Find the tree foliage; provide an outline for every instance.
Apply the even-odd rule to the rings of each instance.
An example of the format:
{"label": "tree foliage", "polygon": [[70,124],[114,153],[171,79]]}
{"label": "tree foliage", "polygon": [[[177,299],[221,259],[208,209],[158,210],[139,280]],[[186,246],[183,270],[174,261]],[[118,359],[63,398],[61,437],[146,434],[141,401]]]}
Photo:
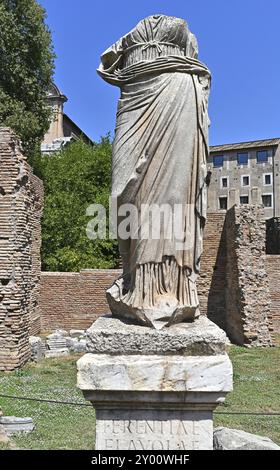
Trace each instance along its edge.
{"label": "tree foliage", "polygon": [[52,81],[54,66],[54,56],[50,31],[45,23],[45,10],[34,0],[0,0],[0,125],[11,127],[21,139],[26,153],[30,156],[38,146],[49,126],[50,110],[46,103],[46,96]]}
{"label": "tree foliage", "polygon": [[36,167],[36,173],[43,179],[45,191],[44,210],[42,225],[42,269],[49,271],[77,271],[88,268],[113,268],[117,266],[119,257],[117,243],[108,239],[89,240],[86,233],[86,228],[91,218],[85,213],[90,204],[102,204],[107,210],[107,222],[108,220],[108,210],[111,182],[111,144],[108,136],[99,143],[92,147],[80,141],[73,143],[54,155],[45,156],[37,160]]}

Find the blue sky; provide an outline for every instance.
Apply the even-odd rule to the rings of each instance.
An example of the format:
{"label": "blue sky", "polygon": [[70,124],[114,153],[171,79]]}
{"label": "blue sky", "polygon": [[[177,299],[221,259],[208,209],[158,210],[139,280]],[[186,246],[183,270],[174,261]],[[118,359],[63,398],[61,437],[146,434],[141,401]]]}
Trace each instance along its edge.
{"label": "blue sky", "polygon": [[210,116],[212,124],[210,131],[210,143],[214,145],[224,143],[276,137],[280,137],[280,37],[279,30],[280,0],[144,0],[140,1],[124,0],[39,0],[47,12],[47,22],[52,32],[55,50],[57,54],[55,80],[61,91],[67,95],[69,100],[65,107],[65,111],[92,139],[97,140],[109,131],[114,132],[116,106],[119,93],[118,88],[106,84],[96,73],[100,55],[104,50],[136,25],[139,20],[151,14],[161,13],[186,19],[192,31],[198,38],[200,51],[199,58],[208,65],[212,73],[213,78],[210,102]]}

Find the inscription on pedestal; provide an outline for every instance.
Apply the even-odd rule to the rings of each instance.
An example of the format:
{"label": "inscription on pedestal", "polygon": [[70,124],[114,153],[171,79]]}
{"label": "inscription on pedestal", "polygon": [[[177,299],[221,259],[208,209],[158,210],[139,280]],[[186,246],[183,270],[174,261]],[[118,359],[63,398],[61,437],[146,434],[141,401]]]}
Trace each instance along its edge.
{"label": "inscription on pedestal", "polygon": [[135,410],[97,410],[96,449],[99,450],[185,450],[212,449],[213,445],[213,428],[211,416],[211,412],[199,411],[194,412],[190,411]]}

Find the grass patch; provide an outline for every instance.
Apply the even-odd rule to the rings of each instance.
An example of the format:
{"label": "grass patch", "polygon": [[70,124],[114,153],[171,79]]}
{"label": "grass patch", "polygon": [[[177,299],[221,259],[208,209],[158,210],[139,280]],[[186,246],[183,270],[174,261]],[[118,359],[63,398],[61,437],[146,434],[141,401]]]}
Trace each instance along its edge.
{"label": "grass patch", "polygon": [[[29,434],[14,435],[12,441],[14,447],[22,449],[43,449],[47,450],[56,449],[92,449],[94,442],[94,431],[95,415],[92,407],[87,407],[42,403],[27,401],[14,400],[6,398],[0,398],[1,407],[5,415],[32,417],[37,429]],[[31,364],[11,373],[0,373],[0,393],[17,396],[83,403],[89,403],[84,401],[82,394],[76,387],[76,362],[80,355],[72,355],[68,358],[52,359],[46,359],[36,365]]]}
{"label": "grass patch", "polygon": [[280,347],[268,348],[257,348],[247,349],[233,346],[230,350],[230,357],[233,363],[234,375],[234,388],[233,392],[229,394],[224,405],[220,406],[217,410],[214,421],[215,426],[226,426],[269,437],[280,445],[280,416],[276,417],[223,415],[218,415],[217,412],[280,412],[280,396],[279,392],[280,378],[280,370],[279,366],[280,354]]}
{"label": "grass patch", "polygon": [[[217,412],[280,412],[280,396],[279,392],[280,376],[279,362],[280,356],[280,347],[247,349],[233,346],[230,350],[230,355],[234,369],[234,391],[228,395],[225,404],[220,406],[217,410],[214,421],[215,426],[226,426],[269,437],[280,445],[280,417],[218,415]],[[41,403],[0,398],[0,403],[5,415],[28,416],[32,417],[36,426],[36,430],[28,435],[16,435],[10,444],[11,448],[30,449],[80,449],[89,450],[93,448],[94,440],[94,408],[65,405]],[[80,391],[76,389],[76,362],[80,355],[71,355],[70,357],[58,359],[47,359],[36,365],[28,365],[21,369],[10,373],[0,373],[0,393],[18,396],[84,403],[83,397]],[[0,449],[7,449],[7,445],[0,444]]]}

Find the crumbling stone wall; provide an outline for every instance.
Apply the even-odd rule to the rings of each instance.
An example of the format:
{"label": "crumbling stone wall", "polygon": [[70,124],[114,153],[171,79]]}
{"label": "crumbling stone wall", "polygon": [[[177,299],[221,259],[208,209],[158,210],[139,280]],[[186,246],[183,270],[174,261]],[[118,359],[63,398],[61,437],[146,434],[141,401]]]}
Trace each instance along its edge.
{"label": "crumbling stone wall", "polygon": [[[12,131],[7,128],[0,128],[0,370],[12,370],[24,364],[30,358],[29,336],[32,323],[35,319],[38,292],[37,287],[40,271],[40,259],[39,255],[40,241],[40,223],[42,188],[41,183],[33,176],[32,171],[21,151],[20,142]],[[37,191],[40,186],[41,192]]]}
{"label": "crumbling stone wall", "polygon": [[270,315],[270,297],[268,277],[266,270],[266,229],[263,206],[247,206],[234,207],[228,212],[226,224],[227,238],[227,278],[226,301],[227,316],[226,321],[226,331],[232,341],[241,345],[270,346],[272,342],[269,319]]}
{"label": "crumbling stone wall", "polygon": [[268,276],[269,282],[270,297],[271,299],[270,317],[269,317],[273,340],[277,340],[276,334],[280,334],[280,255],[266,255],[266,268]]}
{"label": "crumbling stone wall", "polygon": [[[272,268],[266,272],[265,237],[265,225],[263,208],[244,206],[230,210],[227,216],[223,213],[209,213],[204,236],[204,250],[201,262],[201,276],[198,282],[198,289],[201,313],[206,315],[215,323],[227,332],[233,342],[243,345],[271,345],[271,336],[278,310],[278,297],[268,289],[268,275],[280,280],[274,257],[270,264]],[[86,329],[101,315],[109,311],[104,292],[120,274],[121,270],[85,270],[78,273],[42,273],[40,283],[40,302],[42,331],[49,331],[59,328],[68,330],[73,328]],[[270,309],[270,298],[274,299],[273,316]]]}

